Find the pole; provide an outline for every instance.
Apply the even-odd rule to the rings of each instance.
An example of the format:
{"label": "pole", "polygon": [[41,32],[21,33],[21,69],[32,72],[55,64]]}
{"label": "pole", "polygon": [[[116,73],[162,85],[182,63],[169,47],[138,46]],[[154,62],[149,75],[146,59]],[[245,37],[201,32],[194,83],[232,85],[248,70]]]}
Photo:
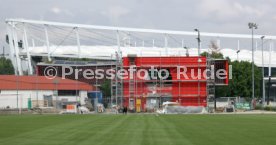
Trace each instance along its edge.
{"label": "pole", "polygon": [[1,50],[3,50],[2,55],[3,53],[2,57],[5,57],[5,47],[3,45],[3,49]]}
{"label": "pole", "polygon": [[56,97],[56,109],[58,109],[58,93],[57,86],[57,82],[55,82],[56,95],[55,93]]}
{"label": "pole", "polygon": [[32,59],[30,55],[29,45],[28,40],[26,26],[24,23],[23,33],[24,31],[24,39],[25,45],[27,52],[28,64],[29,70],[29,74],[32,75],[33,75],[33,68],[31,63],[31,59]]}
{"label": "pole", "polygon": [[17,33],[15,29],[15,25],[16,24],[12,23],[12,27],[10,28],[12,28],[13,40],[11,43],[14,45],[16,57],[17,69],[19,76],[22,76],[23,75],[22,68],[21,59],[19,54],[19,50],[18,43]]}
{"label": "pole", "polygon": [[55,88],[56,102],[56,111],[58,108],[58,85],[59,81],[56,77],[53,81],[53,83],[55,84]]}
{"label": "pole", "polygon": [[249,24],[248,22],[249,29],[251,29],[252,37],[252,99],[255,99],[255,86],[254,73],[255,75],[254,69],[254,65],[255,67],[254,62],[254,29],[257,29],[258,27],[256,23],[254,23],[250,22]]}
{"label": "pole", "polygon": [[169,34],[165,34],[165,40],[164,38],[165,44],[165,53],[167,57],[168,55],[168,37],[167,39],[168,35]]}
{"label": "pole", "polygon": [[77,26],[74,30],[75,30],[77,43],[78,51],[78,58],[81,58],[81,45],[80,47],[81,43],[80,45],[80,40],[78,28]]}
{"label": "pole", "polygon": [[[78,98],[80,94],[79,87],[79,83],[78,85],[79,79],[79,77],[75,78],[76,83],[75,81],[75,83],[76,91],[75,89],[76,96],[75,94],[76,99],[75,97],[76,101],[76,102],[81,103],[79,102],[78,102]],[[78,70],[78,65],[76,65],[76,70]],[[96,68],[96,70],[97,70],[97,69]],[[77,103],[77,105],[78,105],[78,104]]]}
{"label": "pole", "polygon": [[[99,110],[98,109],[98,78],[96,77],[95,76],[96,80],[96,97],[94,101],[95,107],[96,107],[95,110],[97,114]],[[96,64],[96,71],[98,69]]]}
{"label": "pole", "polygon": [[[110,90],[110,95],[111,93],[110,98],[110,107],[113,108],[112,106],[113,104],[113,100],[114,96],[113,91],[113,84],[111,79],[110,81],[110,87],[111,85]],[[111,66],[110,64],[110,69],[113,70],[113,66],[112,68],[113,64],[112,66],[112,61],[110,62]],[[113,58],[111,53],[111,59],[110,57],[111,61]]]}
{"label": "pole", "polygon": [[19,79],[18,81],[19,77],[20,76],[16,75],[16,89],[17,87],[16,91],[17,89],[16,94],[17,106],[18,112],[20,115],[19,106],[19,101],[18,103],[19,99]]}
{"label": "pole", "polygon": [[271,59],[272,47],[272,43],[270,41],[269,54],[269,64],[268,71],[268,75],[271,76]]}
{"label": "pole", "polygon": [[240,47],[239,39],[238,41],[238,45],[237,54],[237,61],[239,61],[239,57]]}
{"label": "pole", "polygon": [[[37,67],[36,74],[36,81],[35,85],[36,89],[36,107],[40,107],[38,105],[38,69]],[[52,102],[51,104],[53,105]]]}
{"label": "pole", "polygon": [[47,53],[48,61],[51,61],[50,52],[50,46],[48,34],[47,25],[44,25],[45,37],[46,41],[45,39],[47,48]]}
{"label": "pole", "polygon": [[269,71],[268,78],[269,76],[268,85],[268,94],[267,101],[267,105],[269,105],[270,95],[271,81],[271,59],[272,47],[272,43],[270,42],[269,58]]}
{"label": "pole", "polygon": [[265,102],[265,87],[264,72],[264,62],[263,47],[264,41],[263,40],[265,36],[263,36],[261,37],[262,43],[262,91],[263,89],[262,94],[262,104],[264,108]]}
{"label": "pole", "polygon": [[122,56],[122,54],[120,46],[120,34],[119,30],[116,31],[117,41],[117,45],[118,49],[117,47],[116,63],[116,73],[115,71],[116,75],[115,74],[116,78],[116,95],[115,93],[116,97],[116,106],[118,106],[118,74],[117,76],[118,68],[118,63],[120,63],[120,60]]}
{"label": "pole", "polygon": [[199,78],[200,64],[200,45],[201,47],[200,42],[201,42],[200,37],[200,31],[197,29],[194,30],[198,33],[198,39],[197,37],[198,45],[198,68],[197,72],[198,84],[198,106],[200,106],[200,82]]}
{"label": "pole", "polygon": [[268,85],[268,92],[267,105],[269,105],[270,94],[271,82],[271,76],[269,76]]}
{"label": "pole", "polygon": [[118,69],[118,54],[116,54],[116,58],[115,71],[115,90],[116,88],[115,93],[115,101],[117,107],[118,105],[118,99],[117,101],[118,95],[118,73],[117,75]]}
{"label": "pole", "polygon": [[253,27],[251,28],[252,32],[252,99],[256,98],[255,97],[255,86],[254,73],[255,75],[254,68],[254,32]]}
{"label": "pole", "polygon": [[13,34],[12,30],[11,25],[10,23],[7,23],[7,32],[8,36],[9,40],[8,38],[9,49],[10,47],[9,52],[10,50],[9,55],[9,57],[12,62],[12,63],[14,67],[14,74],[17,75],[18,73],[17,58],[16,59],[14,58],[15,54],[15,47],[13,43]]}

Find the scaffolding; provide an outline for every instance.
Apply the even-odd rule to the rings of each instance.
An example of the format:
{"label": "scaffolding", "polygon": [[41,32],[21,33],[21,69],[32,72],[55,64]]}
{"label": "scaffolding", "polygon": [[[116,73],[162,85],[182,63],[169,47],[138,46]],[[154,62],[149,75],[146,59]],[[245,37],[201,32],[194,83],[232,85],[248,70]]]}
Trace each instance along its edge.
{"label": "scaffolding", "polygon": [[206,88],[207,92],[207,103],[208,111],[214,111],[214,110],[216,107],[216,98],[215,94],[216,89],[216,85],[215,78],[211,75],[214,75],[212,71],[213,70],[215,70],[215,59],[214,59],[209,55],[207,55],[207,69],[211,71],[207,74],[207,86],[206,84],[207,90]]}
{"label": "scaffolding", "polygon": [[123,107],[123,103],[122,105],[123,99],[123,85],[122,81],[123,82],[122,78],[118,75],[118,72],[123,68],[122,65],[122,58],[121,58],[119,53],[116,53],[115,68],[111,68],[115,71],[115,76],[113,80],[112,78],[111,85],[111,90],[112,88],[111,93],[112,103],[116,105],[117,106]]}

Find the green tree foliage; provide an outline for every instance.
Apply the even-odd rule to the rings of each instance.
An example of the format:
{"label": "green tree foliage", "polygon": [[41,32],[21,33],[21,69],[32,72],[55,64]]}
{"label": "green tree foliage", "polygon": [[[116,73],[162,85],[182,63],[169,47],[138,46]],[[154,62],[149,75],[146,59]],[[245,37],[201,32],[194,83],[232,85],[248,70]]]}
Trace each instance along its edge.
{"label": "green tree foliage", "polygon": [[111,96],[111,81],[109,80],[105,80],[103,84],[99,87],[103,94],[103,97],[106,98]]}
{"label": "green tree foliage", "polygon": [[[232,61],[234,62],[229,62],[230,65],[232,65],[232,79],[229,80],[229,85],[227,86],[216,87],[216,96],[219,97],[224,97],[222,96],[231,97],[236,96],[247,97],[251,97],[252,95],[252,63],[245,61]],[[261,86],[261,70],[255,65],[254,69],[255,71],[255,97],[259,97],[261,92],[260,90]]]}
{"label": "green tree foliage", "polygon": [[5,57],[1,57],[0,60],[0,75],[3,75],[14,74],[14,69],[12,63],[10,59],[6,59]]}
{"label": "green tree foliage", "polygon": [[[101,86],[98,88],[101,90],[103,94],[103,98],[104,100],[111,99],[111,81],[109,80],[105,80]],[[104,101],[103,103],[106,108],[108,105],[107,101]]]}
{"label": "green tree foliage", "polygon": [[[224,58],[223,54],[219,52],[221,51],[220,50],[214,41],[211,41],[211,43],[209,46],[210,50],[211,48],[211,53],[209,53],[205,52],[200,55],[204,56],[208,56],[214,59],[227,59],[229,63],[229,65],[232,65],[232,79],[229,80],[229,85],[227,86],[217,86],[216,89],[216,97],[233,97],[237,96],[246,97],[251,97],[252,95],[252,63],[251,63],[247,61],[233,61],[233,63],[229,57]],[[255,75],[254,80],[255,78],[255,97],[259,97],[261,92],[260,90],[261,86],[261,78],[262,80],[261,73],[261,69],[254,65]]]}
{"label": "green tree foliage", "polygon": [[208,57],[208,56],[215,59],[224,59],[223,54],[218,52],[219,53],[215,52],[212,52],[211,54],[207,52],[203,52],[202,54],[201,52],[201,56],[203,56]]}

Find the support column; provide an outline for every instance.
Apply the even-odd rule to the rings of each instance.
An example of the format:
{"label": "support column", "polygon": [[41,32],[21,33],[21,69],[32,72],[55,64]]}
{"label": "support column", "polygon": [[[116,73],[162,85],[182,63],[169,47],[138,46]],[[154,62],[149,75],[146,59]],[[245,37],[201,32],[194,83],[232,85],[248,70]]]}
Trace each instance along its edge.
{"label": "support column", "polygon": [[17,66],[18,75],[21,75],[19,76],[23,75],[21,63],[21,60],[19,54],[19,49],[18,45],[17,32],[15,30],[15,25],[12,21],[12,29],[13,39],[12,44],[14,44],[15,52],[16,56],[16,60]]}
{"label": "support column", "polygon": [[10,23],[7,23],[7,28],[8,38],[10,50],[9,48],[10,51],[9,54],[10,59],[12,62],[15,69],[14,70],[16,75],[18,75],[18,68],[16,59],[14,59],[15,55],[16,57],[15,50],[13,43],[13,36],[11,28]]}
{"label": "support column", "polygon": [[269,75],[267,76],[271,76],[271,60],[272,46],[273,46],[272,42],[270,42],[269,55]]}
{"label": "support column", "polygon": [[24,31],[24,42],[25,48],[27,52],[28,64],[29,70],[28,68],[29,72],[28,71],[29,75],[32,75],[33,73],[33,68],[31,62],[31,58],[29,50],[28,37],[27,38],[26,24],[24,24],[23,33]]}
{"label": "support column", "polygon": [[237,43],[238,43],[238,47],[237,45],[238,49],[237,47],[237,53],[236,51],[237,55],[237,61],[239,61],[239,56],[240,48],[240,44],[239,39]]}
{"label": "support column", "polygon": [[118,45],[117,52],[119,53],[119,57],[121,54],[120,41],[120,35],[118,29],[116,33],[117,39],[117,47]]}
{"label": "support column", "polygon": [[75,30],[77,42],[78,52],[78,58],[82,57],[81,56],[81,52],[80,41],[78,29],[77,27],[74,28]]}
{"label": "support column", "polygon": [[46,40],[47,52],[48,57],[48,61],[51,61],[50,50],[50,46],[48,34],[47,25],[44,25],[45,36]]}
{"label": "support column", "polygon": [[167,57],[168,55],[168,34],[165,34],[165,53]]}

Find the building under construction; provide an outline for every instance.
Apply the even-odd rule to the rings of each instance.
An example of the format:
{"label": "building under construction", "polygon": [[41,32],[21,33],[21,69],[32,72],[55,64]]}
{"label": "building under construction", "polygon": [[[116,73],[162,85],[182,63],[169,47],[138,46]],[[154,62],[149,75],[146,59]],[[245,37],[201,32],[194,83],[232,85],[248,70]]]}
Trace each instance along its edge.
{"label": "building under construction", "polygon": [[[132,73],[132,77],[118,78],[113,81],[113,86],[114,90],[113,93],[117,103],[127,107],[131,110],[136,112],[145,111],[150,111],[160,107],[162,103],[168,101],[177,102],[183,106],[202,106],[206,107],[208,104],[208,98],[214,97],[215,90],[215,85],[228,85],[228,61],[224,60],[212,60],[205,57],[180,57],[182,56],[174,57],[137,57],[134,55],[130,55],[127,57],[123,57],[122,62],[118,62],[117,69],[127,69],[125,70],[133,69]],[[203,72],[210,68],[214,65],[214,71],[220,69],[224,69],[227,73],[224,79],[205,77]],[[162,79],[163,72],[159,71],[160,75],[156,72],[163,69],[169,73],[166,79]],[[182,67],[186,67],[186,76],[178,74]],[[149,69],[154,67],[157,71],[153,74]],[[194,76],[201,76],[198,78],[192,77]],[[141,72],[142,69],[147,71]],[[144,77],[138,77],[139,75]]]}
{"label": "building under construction", "polygon": [[[201,79],[193,78],[189,70],[195,69],[194,76],[197,76],[198,70],[202,72],[209,69],[214,65],[214,70],[223,69],[228,73],[228,63],[227,60],[213,60],[212,58],[200,57],[201,52],[210,52],[210,46],[208,42],[216,39],[217,50],[225,56],[232,60],[243,61],[251,61],[251,46],[246,48],[247,40],[252,40],[252,35],[242,34],[210,33],[196,31],[179,31],[117,27],[77,24],[19,19],[6,19],[7,35],[6,40],[10,47],[10,58],[15,69],[15,74],[20,76],[25,75],[44,75],[46,66],[53,66],[57,71],[57,76],[61,76],[61,70],[62,66],[71,66],[74,68],[97,70],[98,69],[112,69],[116,71],[134,66],[136,70],[132,78],[123,78],[116,77],[111,82],[111,101],[110,105],[126,106],[131,110],[138,111],[147,111],[159,107],[165,101],[179,102],[179,104],[187,106],[208,106],[208,99],[214,97],[216,85],[228,85],[228,74],[224,79],[200,77]],[[271,68],[275,67],[275,62],[272,41],[270,41],[263,46],[268,48],[264,53],[265,58],[262,57],[262,51],[256,47],[255,54],[255,62],[258,67],[266,67],[268,71],[268,76],[271,77],[273,73]],[[149,70],[152,66],[158,70],[167,70],[170,74],[165,80],[160,77],[154,78],[145,75],[143,79],[135,77],[140,69],[144,69]],[[96,86],[96,90],[107,79],[93,79],[87,80],[80,74],[77,80]],[[187,67],[187,78],[181,78],[177,79],[177,66],[183,66]],[[227,41],[234,40],[237,44],[232,43],[221,45],[220,40]],[[266,39],[276,40],[276,36],[266,36]],[[65,78],[72,79],[77,75],[73,73]],[[83,64],[82,59],[93,60]],[[263,35],[256,35],[257,39]],[[240,45],[245,48],[240,49]],[[73,62],[70,60],[77,60]]]}
{"label": "building under construction", "polygon": [[[157,108],[160,108],[163,102],[169,101],[173,102],[177,102],[181,105],[186,106],[202,106],[206,107],[208,104],[208,98],[213,98],[215,91],[215,85],[228,85],[228,60],[212,60],[211,58],[192,56],[170,56],[138,57],[135,55],[129,55],[125,57],[118,58],[114,61],[110,61],[103,63],[98,62],[82,64],[81,62],[74,63],[71,61],[65,61],[61,62],[57,61],[53,64],[37,64],[37,75],[44,75],[45,70],[48,66],[52,66],[56,68],[59,77],[62,77],[62,66],[70,66],[74,68],[78,68],[84,70],[89,69],[93,71],[100,69],[108,70],[112,68],[114,73],[122,69],[126,70],[133,69],[133,74],[126,76],[128,77],[121,78],[117,76],[110,82],[112,86],[111,95],[111,99],[108,104],[110,103],[128,107],[130,110],[138,112],[143,111],[152,111]],[[211,78],[209,73],[205,74],[210,77],[204,77],[204,73],[207,69],[211,70],[212,65],[215,73],[218,69],[222,69],[226,70],[227,74],[224,79],[215,78]],[[95,86],[100,86],[107,80],[106,77],[99,79],[95,78],[91,79],[84,78],[82,74],[78,74],[79,76],[78,81],[85,82]],[[74,79],[75,73],[72,74],[65,77],[69,79]],[[185,67],[186,75],[177,74],[184,71]],[[163,78],[165,71],[168,72],[167,77]],[[150,71],[151,67],[155,69],[155,72]],[[196,78],[199,74],[200,78]]]}

